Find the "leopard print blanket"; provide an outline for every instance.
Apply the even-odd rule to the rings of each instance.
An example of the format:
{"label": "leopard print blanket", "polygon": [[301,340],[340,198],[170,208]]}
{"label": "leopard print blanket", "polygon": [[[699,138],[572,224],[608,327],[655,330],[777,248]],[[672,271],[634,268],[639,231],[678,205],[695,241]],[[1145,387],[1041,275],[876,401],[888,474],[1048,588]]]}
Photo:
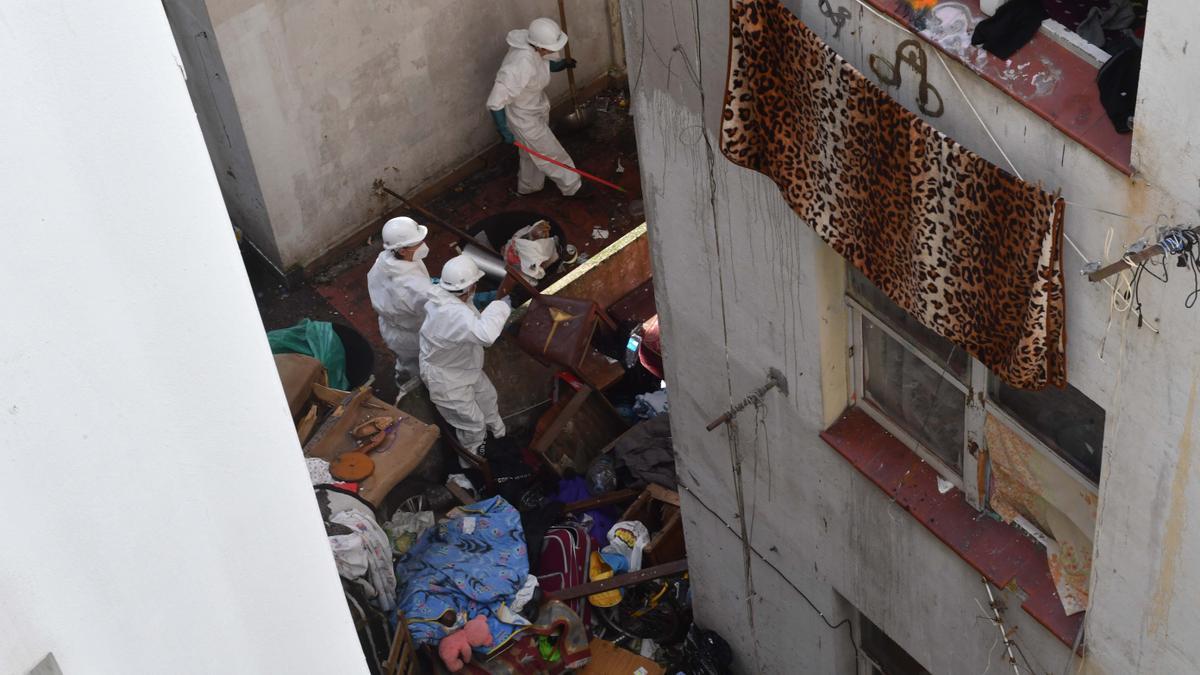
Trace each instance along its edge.
{"label": "leopard print blanket", "polygon": [[928,327],[969,352],[1012,386],[1029,389],[1066,385],[1061,201],[1045,191],[1015,178],[934,129],[860,74],[777,0],[732,0],[729,69],[720,145],[728,160],[771,177],[795,212],[886,295]]}

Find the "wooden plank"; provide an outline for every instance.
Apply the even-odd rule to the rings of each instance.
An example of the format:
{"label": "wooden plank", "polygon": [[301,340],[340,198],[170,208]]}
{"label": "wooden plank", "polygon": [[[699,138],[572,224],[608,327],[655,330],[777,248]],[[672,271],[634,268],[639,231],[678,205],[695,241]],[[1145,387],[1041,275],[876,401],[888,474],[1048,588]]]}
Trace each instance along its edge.
{"label": "wooden plank", "polygon": [[564,507],[564,512],[570,512],[593,509],[626,502],[637,497],[639,492],[633,489],[623,489],[616,491],[610,492],[595,496],[588,499],[567,503]]}
{"label": "wooden plank", "polygon": [[592,582],[553,592],[546,594],[549,599],[568,600],[616,588],[620,588],[645,581],[683,572],[688,569],[687,558],[659,565],[634,572],[620,575],[598,582]]}
{"label": "wooden plank", "polygon": [[634,675],[640,673],[644,675],[663,675],[665,671],[664,667],[655,662],[600,638],[593,638],[589,645],[591,658],[586,666],[580,671],[580,675]]}
{"label": "wooden plank", "polygon": [[590,387],[584,385],[574,392],[573,396],[541,435],[531,444],[531,448],[540,454],[544,454],[562,432],[582,406],[584,402],[593,391]]}
{"label": "wooden plank", "polygon": [[679,495],[676,491],[670,490],[657,484],[651,483],[646,488],[650,495],[655,499],[672,505],[676,507],[680,507],[680,499]]}
{"label": "wooden plank", "polygon": [[304,455],[312,457],[319,457],[331,460],[330,451],[326,446],[337,445],[356,423],[356,417],[353,413],[360,406],[363,401],[371,396],[371,390],[369,386],[363,386],[353,392],[348,393],[342,401],[324,421],[310,440],[303,445]]}
{"label": "wooden plank", "polygon": [[450,493],[463,505],[468,505],[476,502],[477,500],[473,497],[463,488],[452,479],[446,482],[445,486]]}

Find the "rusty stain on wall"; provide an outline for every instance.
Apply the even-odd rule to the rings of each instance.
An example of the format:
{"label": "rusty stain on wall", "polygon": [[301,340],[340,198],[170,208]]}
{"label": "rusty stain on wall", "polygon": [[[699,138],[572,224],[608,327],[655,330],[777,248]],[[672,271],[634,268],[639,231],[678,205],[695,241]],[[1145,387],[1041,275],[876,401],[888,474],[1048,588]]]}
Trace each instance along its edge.
{"label": "rusty stain on wall", "polygon": [[1148,633],[1159,634],[1165,629],[1175,595],[1175,581],[1180,557],[1186,517],[1186,493],[1192,470],[1193,456],[1192,437],[1197,390],[1197,372],[1193,370],[1193,374],[1184,427],[1179,443],[1180,454],[1171,486],[1169,514],[1166,523],[1159,570],[1148,618]]}

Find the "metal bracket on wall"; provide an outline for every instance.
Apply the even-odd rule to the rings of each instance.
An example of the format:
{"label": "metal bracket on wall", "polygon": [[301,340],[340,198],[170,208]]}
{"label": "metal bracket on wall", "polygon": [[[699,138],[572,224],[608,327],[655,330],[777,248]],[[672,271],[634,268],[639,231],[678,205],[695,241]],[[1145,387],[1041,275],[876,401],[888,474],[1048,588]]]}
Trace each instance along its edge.
{"label": "metal bracket on wall", "polygon": [[706,430],[711,432],[717,427],[730,422],[737,414],[750,405],[761,402],[762,396],[772,389],[778,388],[785,397],[789,394],[787,378],[778,369],[772,368],[768,372],[768,378],[766,383],[753,391],[741,401],[712,421],[706,426]]}
{"label": "metal bracket on wall", "polygon": [[[869,66],[884,85],[891,86],[899,86],[902,82],[900,65],[905,62],[916,72],[919,78],[917,100],[920,112],[930,117],[940,117],[944,112],[944,105],[942,97],[936,88],[927,81],[927,56],[918,42],[913,39],[901,41],[895,51],[894,62],[875,54],[869,56]],[[938,100],[936,109],[929,108],[930,93]]]}

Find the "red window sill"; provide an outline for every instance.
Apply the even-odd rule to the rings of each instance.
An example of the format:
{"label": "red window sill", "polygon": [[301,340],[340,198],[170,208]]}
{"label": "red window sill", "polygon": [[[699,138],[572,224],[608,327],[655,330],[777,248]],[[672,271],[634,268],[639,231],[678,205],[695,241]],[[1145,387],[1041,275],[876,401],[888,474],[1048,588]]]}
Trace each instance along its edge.
{"label": "red window sill", "polygon": [[[995,86],[1126,175],[1133,175],[1131,160],[1132,134],[1117,134],[1101,105],[1095,81],[1097,68],[1041,32],[1006,61],[978,49],[979,58],[973,62],[944,48],[928,35],[914,27],[910,18],[899,9],[905,0],[864,0],[914,32],[947,56],[958,62]],[[1041,94],[1033,83],[1034,77],[1057,79],[1056,84],[1047,92]],[[984,17],[977,0],[953,0],[969,8],[975,17]],[[891,61],[893,55],[881,54]],[[946,95],[947,104],[954,98]]]}
{"label": "red window sill", "polygon": [[862,411],[850,407],[821,437],[850,463],[998,589],[1014,584],[1025,599],[1020,606],[1068,647],[1072,646],[1085,614],[1066,615],[1051,577],[1044,548],[1018,529],[981,513],[967,503],[962,492],[955,488],[944,494],[938,492],[937,473],[917,455]]}

